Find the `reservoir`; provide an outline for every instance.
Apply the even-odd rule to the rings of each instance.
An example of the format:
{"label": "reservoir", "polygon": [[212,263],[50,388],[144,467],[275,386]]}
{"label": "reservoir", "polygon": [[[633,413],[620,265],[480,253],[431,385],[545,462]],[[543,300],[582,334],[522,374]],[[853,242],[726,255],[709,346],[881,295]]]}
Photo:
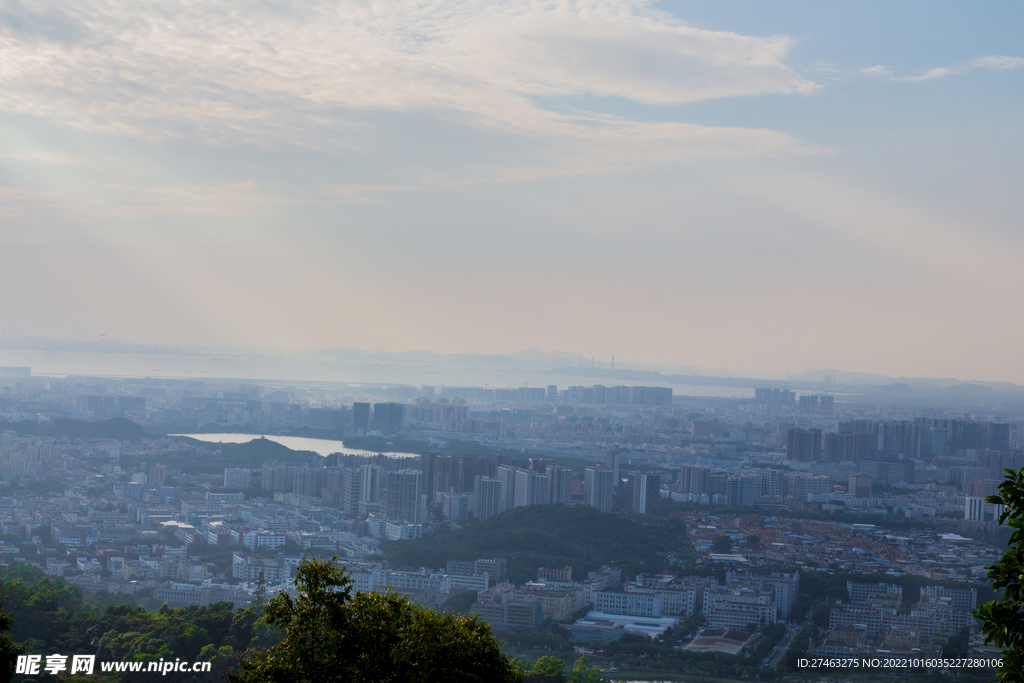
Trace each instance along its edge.
{"label": "reservoir", "polygon": [[[375,456],[378,452],[344,447],[341,441],[300,437],[227,433],[210,433],[206,434],[175,434],[170,436],[181,436],[212,443],[247,443],[262,437],[285,446],[290,449],[298,451],[312,451],[324,457],[334,453],[341,453],[350,455]],[[399,457],[419,457],[415,453],[383,452],[384,455]]]}

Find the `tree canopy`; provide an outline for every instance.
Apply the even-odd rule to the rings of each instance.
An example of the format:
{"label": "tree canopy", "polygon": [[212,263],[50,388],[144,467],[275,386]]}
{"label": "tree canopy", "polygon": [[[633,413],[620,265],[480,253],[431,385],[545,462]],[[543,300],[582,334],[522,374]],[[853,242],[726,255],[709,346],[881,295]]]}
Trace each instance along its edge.
{"label": "tree canopy", "polygon": [[996,495],[987,497],[987,503],[1005,506],[1000,518],[1000,524],[1007,524],[1012,530],[1007,549],[996,564],[989,566],[987,576],[993,580],[993,586],[996,590],[1003,589],[1003,597],[982,604],[973,614],[982,621],[982,630],[987,643],[992,642],[1003,650],[1005,660],[998,676],[1005,681],[1014,680],[1024,668],[1024,468],[1018,471],[1004,470],[1007,474]]}
{"label": "tree canopy", "polygon": [[621,568],[624,576],[655,572],[667,568],[666,553],[675,553],[679,556],[691,556],[693,551],[684,523],[679,518],[666,518],[649,515],[633,518],[626,515],[602,513],[590,506],[536,505],[517,507],[485,520],[470,522],[458,530],[400,542],[385,542],[382,548],[391,566],[442,567],[448,559],[472,560],[499,556],[507,558],[509,579],[517,583],[534,580],[537,568],[572,566],[576,577],[606,564]]}
{"label": "tree canopy", "polygon": [[251,651],[240,657],[240,670],[229,674],[230,680],[240,683],[322,683],[341,681],[376,683],[407,681],[414,683],[452,682],[457,683],[520,682],[521,675],[492,635],[489,625],[480,619],[427,610],[396,594],[353,593],[352,582],[343,568],[330,561],[306,559],[301,562],[296,573],[297,598],[284,593],[272,598],[263,616],[268,624],[284,630],[285,638],[267,651]]}

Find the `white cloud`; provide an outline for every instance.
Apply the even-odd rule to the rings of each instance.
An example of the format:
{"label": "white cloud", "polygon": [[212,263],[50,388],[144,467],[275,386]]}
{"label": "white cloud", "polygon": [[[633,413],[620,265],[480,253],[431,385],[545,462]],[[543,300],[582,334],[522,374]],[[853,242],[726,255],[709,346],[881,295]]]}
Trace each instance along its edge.
{"label": "white cloud", "polygon": [[880,65],[876,65],[868,68],[861,69],[862,73],[869,76],[886,76],[891,75],[891,71],[884,66]]}
{"label": "white cloud", "polygon": [[[1000,70],[1006,70],[1024,67],[1024,58],[994,55],[977,58],[963,65],[956,67],[940,67],[931,69],[920,75],[904,77],[893,77],[888,80],[907,82],[921,82],[961,73],[974,68],[984,68]],[[868,69],[862,69],[864,73],[871,75],[880,75],[881,71],[875,72],[883,67],[872,67]]]}
{"label": "white cloud", "polygon": [[0,154],[0,162],[5,161],[10,161],[26,163],[38,163],[65,166],[76,166],[82,164],[82,160],[69,155],[45,151],[35,151],[23,153],[4,153]]}
{"label": "white cloud", "polygon": [[956,74],[962,71],[962,68],[952,69],[950,68],[941,67],[931,69],[921,75],[905,77],[893,77],[889,80],[907,82],[921,82]]}
{"label": "white cloud", "polygon": [[971,61],[969,64],[972,67],[979,68],[1002,69],[1002,70],[1019,68],[1024,67],[1024,58],[993,55],[981,57]]}
{"label": "white cloud", "polygon": [[621,98],[644,104],[671,105],[724,97],[812,93],[817,87],[783,63],[792,42],[786,37],[759,38],[692,28],[638,0],[592,0],[584,2],[436,2],[248,4],[243,8],[226,0],[176,2],[83,0],[77,3],[42,3],[33,11],[16,5],[0,15],[0,111],[25,113],[84,129],[150,139],[193,136],[217,142],[240,138],[258,141],[282,140],[318,148],[359,146],[363,133],[379,113],[425,113],[479,129],[555,142],[574,159],[559,172],[581,172],[697,157],[805,153],[814,148],[776,132],[641,122],[583,111],[571,116],[541,104],[551,99],[584,95]]}

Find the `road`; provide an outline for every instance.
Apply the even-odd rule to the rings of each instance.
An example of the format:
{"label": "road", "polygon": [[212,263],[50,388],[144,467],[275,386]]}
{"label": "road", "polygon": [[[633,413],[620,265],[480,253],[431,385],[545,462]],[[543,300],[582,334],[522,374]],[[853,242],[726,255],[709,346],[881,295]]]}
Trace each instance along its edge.
{"label": "road", "polygon": [[796,634],[806,625],[810,623],[809,617],[804,622],[788,631],[785,637],[778,646],[775,653],[767,662],[767,668],[772,668],[776,667],[783,657]]}

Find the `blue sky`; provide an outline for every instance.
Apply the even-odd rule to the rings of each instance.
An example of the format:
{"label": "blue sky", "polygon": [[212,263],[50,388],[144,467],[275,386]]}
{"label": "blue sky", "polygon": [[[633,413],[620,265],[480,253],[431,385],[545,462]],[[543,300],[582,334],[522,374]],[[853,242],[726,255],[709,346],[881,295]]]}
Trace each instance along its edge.
{"label": "blue sky", "polygon": [[0,4],[0,287],[0,333],[90,340],[98,333],[139,342],[309,348],[506,352],[532,347],[648,362],[778,374],[812,368],[1024,382],[1024,311],[1021,112],[1024,106],[1024,21],[1020,3],[505,2],[333,3],[216,2],[19,2]]}

